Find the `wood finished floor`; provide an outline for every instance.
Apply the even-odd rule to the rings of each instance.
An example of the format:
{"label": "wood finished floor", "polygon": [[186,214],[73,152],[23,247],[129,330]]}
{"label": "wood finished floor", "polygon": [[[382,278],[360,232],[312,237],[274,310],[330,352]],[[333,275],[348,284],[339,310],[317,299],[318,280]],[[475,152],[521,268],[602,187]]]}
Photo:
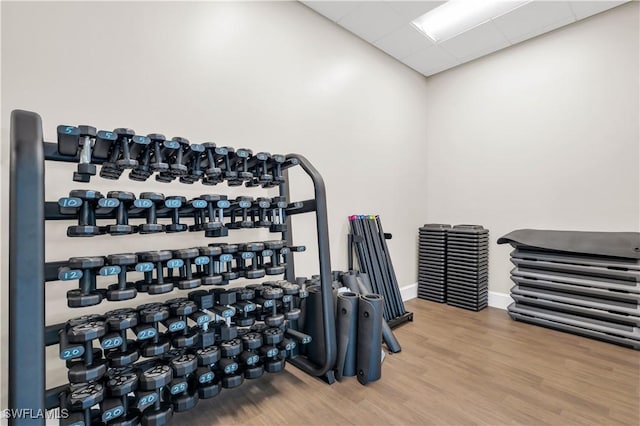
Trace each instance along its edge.
{"label": "wood finished floor", "polygon": [[174,415],[172,425],[260,424],[319,425],[464,425],[479,424],[502,425],[522,424],[589,425],[640,425],[640,352],[630,349],[514,321],[502,310],[489,308],[477,313],[417,299],[406,303],[407,310],[414,312],[414,322],[402,325],[394,331],[403,347],[402,353],[386,356],[380,381],[362,387],[354,377],[330,386],[289,366],[281,373],[246,382],[239,388],[223,391],[216,398],[200,402],[193,411]]}

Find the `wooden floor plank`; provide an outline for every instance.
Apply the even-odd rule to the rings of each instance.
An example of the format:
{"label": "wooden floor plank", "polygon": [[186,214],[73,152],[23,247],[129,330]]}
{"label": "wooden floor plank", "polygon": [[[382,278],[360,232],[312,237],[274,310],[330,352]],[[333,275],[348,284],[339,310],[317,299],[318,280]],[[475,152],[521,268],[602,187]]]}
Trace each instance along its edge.
{"label": "wooden floor plank", "polygon": [[367,386],[360,385],[354,377],[330,386],[290,366],[282,373],[247,382],[238,388],[224,391],[215,398],[200,402],[193,411],[174,415],[173,425],[350,425],[595,425],[640,425],[640,352],[598,341],[510,320],[505,311],[491,308],[476,313],[441,304],[416,299],[406,303],[406,308],[414,313],[414,322],[405,324],[394,330],[403,348],[401,353],[387,356],[384,362],[382,379]]}

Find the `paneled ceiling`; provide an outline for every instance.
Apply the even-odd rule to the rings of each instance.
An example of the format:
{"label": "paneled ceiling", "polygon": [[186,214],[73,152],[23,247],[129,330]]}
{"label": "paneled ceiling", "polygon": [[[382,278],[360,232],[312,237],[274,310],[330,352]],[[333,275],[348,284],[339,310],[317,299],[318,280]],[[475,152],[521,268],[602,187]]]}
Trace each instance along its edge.
{"label": "paneled ceiling", "polygon": [[429,76],[556,29],[620,5],[629,1],[558,1],[534,0],[510,12],[481,24],[470,30],[437,44],[432,41],[412,25],[411,21],[446,2],[444,1],[301,1],[307,6],[424,75]]}

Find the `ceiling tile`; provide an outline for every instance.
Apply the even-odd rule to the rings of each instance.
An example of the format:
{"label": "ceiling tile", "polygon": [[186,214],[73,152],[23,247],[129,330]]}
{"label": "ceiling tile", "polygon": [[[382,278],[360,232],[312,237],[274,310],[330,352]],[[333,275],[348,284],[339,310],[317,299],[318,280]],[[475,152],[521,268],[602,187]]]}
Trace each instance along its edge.
{"label": "ceiling tile", "polygon": [[405,20],[407,22],[411,21],[433,9],[445,3],[445,1],[420,0],[418,1],[386,1],[387,4],[402,16]]}
{"label": "ceiling tile", "polygon": [[374,41],[388,34],[401,26],[405,23],[403,18],[387,4],[382,2],[364,2],[338,21],[338,24],[344,27],[367,41]]}
{"label": "ceiling tile", "polygon": [[407,57],[402,60],[405,64],[418,71],[426,75],[432,74],[454,66],[460,63],[458,60],[442,49],[438,46],[434,45],[427,48]]}
{"label": "ceiling tile", "polygon": [[463,62],[470,60],[491,52],[501,49],[510,45],[510,43],[491,21],[489,21],[476,27],[453,38],[440,43],[441,47]]}
{"label": "ceiling tile", "polygon": [[355,1],[302,1],[302,3],[335,22],[342,18],[362,3]]}
{"label": "ceiling tile", "polygon": [[519,42],[575,21],[575,17],[567,1],[533,1],[511,12],[494,19],[493,21],[501,32],[513,43]]}
{"label": "ceiling tile", "polygon": [[374,45],[391,55],[399,59],[403,58],[419,51],[429,46],[433,45],[433,42],[416,29],[410,24],[405,24],[404,26],[388,35],[376,41]]}
{"label": "ceiling tile", "polygon": [[575,15],[578,20],[582,19],[612,8],[628,2],[629,0],[625,1],[570,1],[569,3]]}

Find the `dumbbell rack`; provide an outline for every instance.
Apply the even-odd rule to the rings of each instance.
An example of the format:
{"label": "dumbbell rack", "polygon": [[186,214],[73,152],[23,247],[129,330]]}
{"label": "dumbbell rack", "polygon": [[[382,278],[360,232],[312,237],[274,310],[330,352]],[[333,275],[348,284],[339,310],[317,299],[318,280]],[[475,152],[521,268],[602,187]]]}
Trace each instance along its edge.
{"label": "dumbbell rack", "polygon": [[[9,290],[9,405],[9,409],[30,409],[35,411],[59,407],[59,396],[64,386],[45,390],[45,347],[58,343],[58,332],[65,324],[45,325],[45,282],[51,281],[58,265],[45,263],[44,226],[45,220],[68,220],[74,217],[61,216],[55,205],[44,201],[44,161],[52,161],[78,163],[78,156],[66,156],[58,153],[56,143],[44,142],[41,117],[34,112],[14,110],[11,117],[10,223]],[[323,179],[315,168],[302,156],[289,153],[283,166],[284,183],[279,185],[279,194],[289,198],[288,168],[299,165],[313,181],[315,198],[291,204],[287,207],[286,231],[282,232],[282,238],[288,245],[292,245],[291,214],[315,213],[317,233],[320,280],[320,295],[322,302],[322,346],[324,350],[323,365],[318,365],[302,355],[289,359],[290,363],[311,375],[333,382],[331,369],[336,358],[336,341],[333,308],[331,273],[325,189]],[[295,281],[295,270],[292,256],[288,256],[284,279]],[[38,424],[34,419],[10,419],[11,424]],[[104,162],[98,159],[91,162],[98,165]]]}

